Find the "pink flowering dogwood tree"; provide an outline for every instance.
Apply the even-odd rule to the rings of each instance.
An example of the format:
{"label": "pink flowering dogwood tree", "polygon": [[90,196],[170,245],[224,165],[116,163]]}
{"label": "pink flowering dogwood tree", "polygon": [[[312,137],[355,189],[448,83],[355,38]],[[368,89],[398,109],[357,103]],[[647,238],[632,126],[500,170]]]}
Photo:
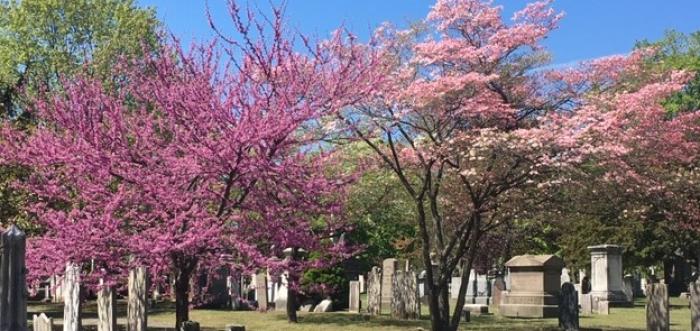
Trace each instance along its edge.
{"label": "pink flowering dogwood tree", "polygon": [[[155,281],[173,276],[176,301],[176,327],[188,319],[190,282],[196,269],[215,270],[227,264],[248,271],[265,268],[289,271],[292,291],[297,288],[298,275],[308,267],[319,267],[346,257],[350,249],[329,239],[346,230],[346,224],[339,217],[346,177],[336,174],[331,178],[323,169],[330,158],[321,145],[323,119],[354,102],[373,87],[373,58],[349,36],[339,31],[326,41],[314,45],[304,38],[305,52],[299,53],[284,27],[282,13],[275,9],[271,19],[259,21],[230,2],[231,15],[236,34],[230,38],[221,33],[221,48],[214,43],[183,52],[175,41],[161,52],[114,68],[120,80],[111,88],[84,76],[66,84],[65,89],[35,101],[36,126],[28,133],[3,127],[2,162],[22,165],[31,169],[30,179],[17,185],[32,194],[31,212],[44,230],[43,236],[31,239],[28,262],[29,274],[37,279],[61,272],[67,261],[83,265],[89,286],[103,278],[109,285],[122,284],[130,267],[146,265]],[[277,259],[286,247],[323,252],[324,259]]]}
{"label": "pink flowering dogwood tree", "polygon": [[[423,260],[426,268],[426,286],[432,329],[436,331],[457,331],[467,286],[459,288],[457,303],[450,309],[448,289],[452,274],[461,270],[462,284],[468,284],[469,273],[482,241],[492,230],[527,214],[527,206],[514,206],[513,202],[534,200],[523,196],[567,180],[560,174],[601,153],[621,162],[620,156],[627,155],[617,144],[639,139],[629,124],[611,124],[612,118],[630,118],[631,113],[647,118],[646,105],[659,111],[658,101],[665,95],[682,87],[682,78],[677,74],[660,75],[653,80],[636,80],[639,84],[624,91],[624,79],[642,73],[618,69],[616,65],[639,62],[643,55],[636,54],[594,61],[575,69],[560,70],[543,68],[549,58],[539,44],[557,25],[563,15],[550,7],[550,1],[535,2],[515,13],[509,23],[503,19],[501,8],[488,1],[472,0],[438,0],[423,24],[403,31],[386,25],[376,31],[376,43],[384,58],[388,76],[379,90],[361,105],[338,114],[339,120],[352,135],[368,144],[388,168],[392,170],[414,202]],[[679,127],[669,121],[667,129],[670,135],[679,135]],[[649,125],[656,126],[661,120],[661,116],[651,116]],[[597,134],[612,128],[620,130],[603,136]],[[608,139],[594,139],[597,135]]]}

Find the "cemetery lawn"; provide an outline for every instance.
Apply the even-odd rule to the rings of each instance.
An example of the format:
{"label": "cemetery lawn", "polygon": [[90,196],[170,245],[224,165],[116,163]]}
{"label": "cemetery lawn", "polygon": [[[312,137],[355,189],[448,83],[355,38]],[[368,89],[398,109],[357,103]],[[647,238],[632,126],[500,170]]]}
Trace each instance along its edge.
{"label": "cemetery lawn", "polygon": [[[244,324],[247,331],[317,331],[332,330],[355,331],[402,331],[429,330],[428,316],[424,313],[423,319],[419,321],[397,321],[385,316],[369,318],[365,315],[350,314],[345,312],[329,313],[299,313],[299,324],[287,323],[285,314],[276,312],[262,313],[247,311],[202,310],[192,310],[190,319],[200,322],[203,330],[222,330],[226,324]],[[645,330],[645,318],[644,299],[638,299],[633,308],[612,308],[610,315],[582,316],[580,321],[582,330],[621,331]],[[491,314],[492,315],[473,316],[471,322],[463,324],[462,330],[490,330],[494,331],[517,330],[557,330],[557,319],[510,319]],[[170,304],[163,304],[151,310],[148,318],[149,330],[171,330],[174,323],[174,312]],[[687,299],[671,298],[671,330],[690,330],[690,313]],[[29,307],[30,314],[45,310],[47,315],[55,317],[59,325],[62,312],[62,305],[58,304],[43,305],[35,304]],[[95,307],[93,302],[84,308],[84,323],[88,330],[94,330],[95,320]],[[125,306],[120,301],[119,324],[124,325]]]}

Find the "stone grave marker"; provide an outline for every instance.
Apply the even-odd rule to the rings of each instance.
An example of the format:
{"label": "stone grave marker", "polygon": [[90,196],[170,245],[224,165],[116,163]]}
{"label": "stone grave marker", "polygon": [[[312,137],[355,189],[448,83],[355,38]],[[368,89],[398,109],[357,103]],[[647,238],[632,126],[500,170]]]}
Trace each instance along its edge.
{"label": "stone grave marker", "polygon": [[349,312],[354,313],[360,313],[361,309],[360,290],[360,281],[350,281],[349,288]]}
{"label": "stone grave marker", "polygon": [[39,314],[41,315],[33,315],[33,331],[53,331],[54,323],[53,324],[53,319],[48,317],[43,313]]}
{"label": "stone grave marker", "polygon": [[646,292],[647,296],[646,311],[646,323],[648,331],[666,331],[670,330],[670,325],[669,306],[667,286],[666,284],[653,283],[647,285]]}
{"label": "stone grave marker", "polygon": [[98,291],[97,302],[98,323],[97,326],[98,331],[117,331],[116,302],[116,296],[112,288],[104,286]]}
{"label": "stone grave marker", "polygon": [[62,288],[63,288],[64,306],[64,310],[63,331],[81,331],[81,320],[80,315],[81,311],[80,296],[80,266],[71,263],[67,263]]}
{"label": "stone grave marker", "polygon": [[26,243],[26,235],[13,224],[9,229],[2,233],[0,239],[0,331],[27,331],[27,323],[26,310],[27,312],[25,253]]}
{"label": "stone grave marker", "polygon": [[128,282],[128,296],[127,319],[127,327],[128,331],[147,331],[148,286],[147,281],[148,277],[146,267],[138,267],[138,268],[130,270]]}
{"label": "stone grave marker", "polygon": [[565,331],[579,331],[579,313],[578,296],[572,283],[566,282],[562,285],[561,292],[561,296],[559,304],[559,327]]}
{"label": "stone grave marker", "polygon": [[379,268],[375,266],[370,270],[368,278],[368,284],[367,297],[368,305],[367,310],[370,315],[379,315],[381,312],[381,288],[382,282],[381,280],[382,276]]}

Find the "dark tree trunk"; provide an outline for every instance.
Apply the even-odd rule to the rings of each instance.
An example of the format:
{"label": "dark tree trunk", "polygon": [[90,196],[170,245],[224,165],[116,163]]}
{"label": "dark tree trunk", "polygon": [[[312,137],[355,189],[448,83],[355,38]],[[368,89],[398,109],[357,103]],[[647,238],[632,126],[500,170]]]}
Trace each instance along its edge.
{"label": "dark tree trunk", "polygon": [[[288,322],[293,323],[297,323],[298,321],[297,314],[298,302],[298,294],[295,288],[298,284],[298,276],[293,272],[289,272],[287,278],[288,294],[286,306],[286,313],[288,318]],[[290,257],[292,265],[296,262],[299,257],[297,248],[292,248],[292,252]]]}
{"label": "dark tree trunk", "polygon": [[189,261],[185,262],[176,258],[176,263],[177,269],[175,275],[175,295],[176,317],[176,322],[175,329],[180,330],[182,323],[189,320],[189,305],[190,283],[196,264],[196,261]]}

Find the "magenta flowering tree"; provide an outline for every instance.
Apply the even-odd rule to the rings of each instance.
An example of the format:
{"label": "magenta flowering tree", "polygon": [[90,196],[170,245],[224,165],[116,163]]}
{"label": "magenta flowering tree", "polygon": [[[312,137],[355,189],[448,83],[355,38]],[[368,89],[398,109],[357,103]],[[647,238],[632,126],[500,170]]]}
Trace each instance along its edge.
{"label": "magenta flowering tree", "polygon": [[[45,232],[30,241],[28,268],[35,280],[61,271],[67,261],[83,264],[87,283],[95,285],[100,277],[112,285],[122,282],[130,267],[146,264],[155,280],[174,276],[176,303],[176,327],[188,318],[190,281],[196,269],[213,270],[228,263],[245,270],[268,267],[291,272],[291,280],[308,266],[317,266],[346,257],[350,249],[329,239],[345,230],[346,224],[339,218],[345,177],[321,171],[330,158],[322,148],[324,118],[353,103],[374,87],[375,79],[371,74],[375,59],[347,35],[338,31],[331,39],[314,45],[305,39],[306,52],[300,54],[283,26],[282,13],[275,9],[273,18],[263,25],[230,2],[231,16],[237,33],[231,39],[221,34],[221,48],[214,43],[184,52],[176,42],[160,53],[114,68],[120,80],[113,89],[84,76],[66,84],[65,89],[35,101],[36,126],[28,134],[3,127],[2,162],[22,165],[31,169],[30,179],[17,185],[32,194],[31,211]],[[285,247],[324,252],[327,259],[285,261],[277,258]]]}

